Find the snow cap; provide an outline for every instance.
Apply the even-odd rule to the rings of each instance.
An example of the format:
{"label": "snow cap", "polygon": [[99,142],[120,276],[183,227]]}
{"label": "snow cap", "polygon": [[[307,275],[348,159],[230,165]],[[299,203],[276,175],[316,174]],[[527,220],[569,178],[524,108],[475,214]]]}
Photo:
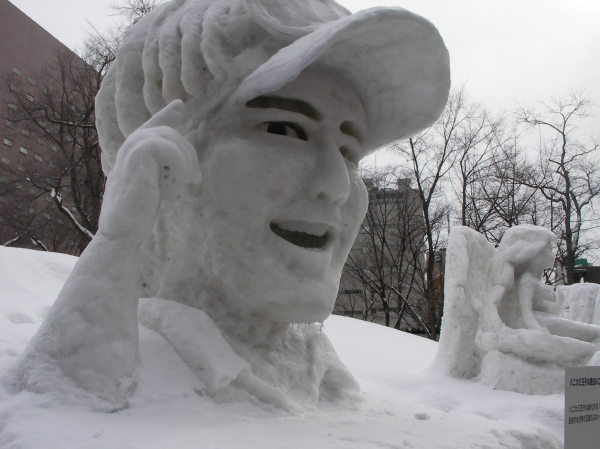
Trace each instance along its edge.
{"label": "snow cap", "polygon": [[346,77],[354,86],[365,108],[367,119],[367,131],[363,145],[365,155],[393,141],[408,138],[429,126],[439,117],[447,101],[450,85],[449,55],[438,31],[429,21],[402,8],[379,7],[362,11],[322,25],[280,50],[245,79],[234,94],[239,101],[247,101],[257,96],[276,91],[292,81],[308,66],[316,61]]}
{"label": "snow cap", "polygon": [[438,30],[427,20],[401,8],[374,8],[353,14],[332,0],[173,0],[157,7],[130,29],[120,45],[115,62],[105,77],[96,100],[97,125],[102,152],[103,169],[108,174],[114,164],[116,155],[125,138],[173,100],[182,99],[191,115],[188,130],[195,129],[225,101],[246,102],[258,96],[274,92],[293,80],[308,66],[317,63],[352,83],[365,108],[367,119],[367,129],[363,144],[364,156],[393,141],[410,137],[433,123],[441,113],[446,103],[450,86],[449,55]]}

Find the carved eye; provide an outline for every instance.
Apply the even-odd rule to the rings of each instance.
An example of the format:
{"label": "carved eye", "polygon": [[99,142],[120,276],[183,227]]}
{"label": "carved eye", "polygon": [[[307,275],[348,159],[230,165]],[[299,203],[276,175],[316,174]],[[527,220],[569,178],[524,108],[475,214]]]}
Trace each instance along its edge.
{"label": "carved eye", "polygon": [[268,133],[280,135],[299,139],[305,141],[307,140],[307,136],[305,131],[298,125],[294,123],[288,122],[266,122],[257,126],[258,130],[267,132]]}
{"label": "carved eye", "polygon": [[346,146],[341,146],[339,150],[343,158],[355,165],[358,165],[358,159],[356,156],[356,154],[350,147]]}

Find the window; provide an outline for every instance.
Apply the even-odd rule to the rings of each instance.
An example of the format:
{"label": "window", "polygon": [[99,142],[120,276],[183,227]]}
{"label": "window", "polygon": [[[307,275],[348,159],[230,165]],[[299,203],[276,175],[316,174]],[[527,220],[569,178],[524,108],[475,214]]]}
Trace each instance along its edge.
{"label": "window", "polygon": [[34,157],[37,161],[41,161],[39,162],[43,161],[43,159],[41,155],[37,154],[36,153]]}
{"label": "window", "polygon": [[13,92],[17,93],[19,92],[19,88],[16,85],[12,84],[10,86],[10,90]]}
{"label": "window", "polygon": [[28,81],[30,84],[35,86],[36,84],[35,78],[34,80],[31,76],[30,78],[29,76]]}
{"label": "window", "polygon": [[20,76],[21,74],[21,70],[17,69],[19,68],[13,67],[13,73],[14,73]]}
{"label": "window", "polygon": [[36,195],[39,191],[37,188],[33,187],[34,188],[31,188],[29,193],[32,195]]}
{"label": "window", "polygon": [[25,170],[25,169],[20,163],[17,167],[18,170],[24,172]]}
{"label": "window", "polygon": [[6,202],[5,198],[0,196],[0,203],[4,203]]}
{"label": "window", "polygon": [[29,208],[28,211],[30,214],[34,214],[36,213],[36,209],[34,208]]}
{"label": "window", "polygon": [[28,93],[26,95],[26,99],[31,102],[35,101],[34,100],[34,97]]}
{"label": "window", "polygon": [[7,182],[7,178],[3,177],[0,177],[0,182],[5,183]]}
{"label": "window", "polygon": [[20,183],[16,183],[15,186],[16,188],[21,190],[22,188],[23,190],[23,185]]}
{"label": "window", "polygon": [[7,158],[3,156],[1,157],[0,158],[0,162],[1,162],[7,165],[10,165],[10,160]]}
{"label": "window", "polygon": [[47,213],[43,213],[43,218],[47,219],[47,220],[51,219],[51,215]]}
{"label": "window", "polygon": [[10,147],[12,147],[12,140],[5,137],[4,136],[3,143],[6,145]]}
{"label": "window", "polygon": [[7,120],[5,124],[6,124],[7,127],[14,128],[14,123],[12,121],[8,120]]}
{"label": "window", "polygon": [[60,188],[64,191],[68,191],[69,190],[68,186],[63,186]]}
{"label": "window", "polygon": [[48,195],[46,195],[45,197],[44,195],[44,200],[47,202],[52,202],[52,197]]}
{"label": "window", "polygon": [[39,144],[43,144],[44,142],[43,138],[39,137],[38,138],[37,136],[36,141]]}
{"label": "window", "polygon": [[14,110],[18,109],[17,108],[17,106],[16,105],[12,103],[8,103],[8,108]]}
{"label": "window", "polygon": [[63,225],[64,223],[64,222],[61,218],[57,218],[57,222],[59,225]]}
{"label": "window", "polygon": [[28,154],[28,149],[25,147],[24,146],[20,146],[19,151],[23,154]]}
{"label": "window", "polygon": [[22,129],[21,133],[26,136],[30,136],[30,131],[26,129]]}
{"label": "window", "polygon": [[57,146],[53,144],[51,146],[51,150],[56,152],[57,150]]}
{"label": "window", "polygon": [[51,168],[56,168],[56,165],[52,162],[50,162],[48,163]]}

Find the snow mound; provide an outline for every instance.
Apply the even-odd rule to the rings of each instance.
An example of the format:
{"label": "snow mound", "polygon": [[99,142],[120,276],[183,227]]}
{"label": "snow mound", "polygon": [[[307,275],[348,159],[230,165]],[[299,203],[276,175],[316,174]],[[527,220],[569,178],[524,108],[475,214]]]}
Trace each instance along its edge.
{"label": "snow mound", "polygon": [[[381,326],[332,315],[324,324],[324,329],[340,357],[361,384],[361,398],[351,403],[321,401],[318,408],[292,413],[255,402],[219,402],[195,392],[201,387],[189,367],[177,356],[163,337],[141,326],[139,383],[129,408],[115,413],[100,413],[58,405],[50,395],[23,392],[13,396],[0,389],[0,448],[58,448],[243,448],[382,448],[561,448],[563,395],[535,397],[493,389],[487,386],[425,370],[435,357],[437,343]],[[77,259],[69,256],[0,247],[0,356],[0,375],[12,365],[40,323]]]}
{"label": "snow mound", "polygon": [[70,255],[13,248],[0,246],[0,331],[4,337],[9,334],[12,338],[0,338],[0,361],[7,357],[10,359],[21,352],[44,318],[70,272],[78,259]]}

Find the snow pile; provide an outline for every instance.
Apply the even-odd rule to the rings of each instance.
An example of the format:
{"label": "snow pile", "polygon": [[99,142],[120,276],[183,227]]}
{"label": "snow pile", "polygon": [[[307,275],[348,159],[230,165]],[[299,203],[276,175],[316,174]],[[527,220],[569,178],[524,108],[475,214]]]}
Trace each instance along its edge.
{"label": "snow pile", "polygon": [[0,330],[3,335],[10,335],[10,338],[0,338],[0,361],[10,360],[22,352],[25,346],[49,311],[50,307],[77,260],[76,257],[55,253],[31,251],[0,246]]}
{"label": "snow pile", "polygon": [[[561,448],[564,397],[560,395],[530,396],[497,390],[468,380],[457,379],[426,369],[434,358],[437,343],[359,320],[332,316],[325,322],[323,331],[329,336],[340,357],[362,386],[362,393],[351,402],[321,400],[317,407],[309,407],[301,412],[289,412],[257,402],[242,402],[225,398],[215,400],[197,392],[203,388],[193,370],[177,352],[177,347],[153,330],[140,325],[140,350],[137,387],[130,399],[129,408],[113,413],[102,413],[65,405],[52,395],[24,392],[14,395],[0,390],[0,447],[25,449],[116,448],[224,448],[269,449],[310,447],[321,448],[477,448]],[[0,248],[0,340],[3,346],[0,355],[0,370],[3,374],[14,362],[46,313],[76,259],[69,256],[14,249]],[[160,306],[155,304],[141,321],[151,322],[150,312]],[[177,326],[165,317],[162,326]],[[28,316],[30,321],[15,319],[16,316]]]}

